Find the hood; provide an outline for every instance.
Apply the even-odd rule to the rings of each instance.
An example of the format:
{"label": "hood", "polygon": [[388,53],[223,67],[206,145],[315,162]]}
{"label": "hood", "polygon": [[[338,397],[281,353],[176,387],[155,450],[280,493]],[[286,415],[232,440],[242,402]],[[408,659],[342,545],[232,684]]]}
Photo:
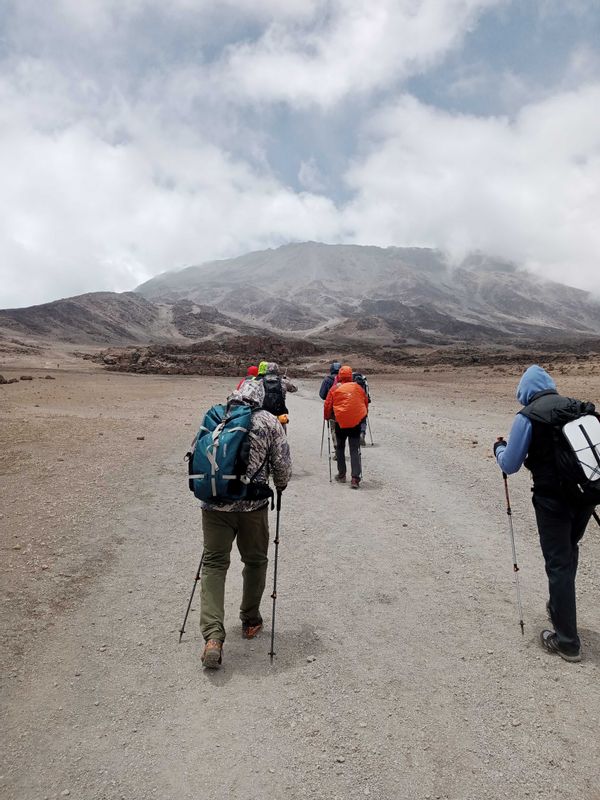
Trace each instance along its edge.
{"label": "hood", "polygon": [[266,371],[267,374],[270,374],[279,375],[280,373],[278,364],[274,362],[269,362]]}
{"label": "hood", "polygon": [[338,374],[338,382],[352,382],[352,369],[349,365],[345,365],[340,367]]}
{"label": "hood", "polygon": [[247,376],[256,377],[258,374],[258,366],[253,365],[248,367],[247,372]]}
{"label": "hood", "polygon": [[268,362],[264,361],[259,362],[258,371],[258,375],[262,375],[266,374],[267,369],[268,365]]}
{"label": "hood", "polygon": [[330,375],[334,375],[338,374],[339,371],[341,366],[341,362],[337,361],[335,361],[331,363],[330,370]]}
{"label": "hood", "polygon": [[244,403],[253,408],[261,408],[264,402],[265,392],[262,381],[245,381],[242,385],[239,390],[234,391],[228,398],[228,403]]}
{"label": "hood", "polygon": [[518,400],[521,405],[525,406],[529,404],[533,396],[542,391],[556,391],[556,384],[549,374],[541,367],[537,365],[531,365],[525,372],[521,378],[517,388],[516,395]]}

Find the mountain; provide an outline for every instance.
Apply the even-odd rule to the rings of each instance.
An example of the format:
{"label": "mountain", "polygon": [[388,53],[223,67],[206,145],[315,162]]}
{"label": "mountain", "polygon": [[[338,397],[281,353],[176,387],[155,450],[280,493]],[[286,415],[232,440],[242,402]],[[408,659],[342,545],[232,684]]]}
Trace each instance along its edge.
{"label": "mountain", "polygon": [[259,326],[271,331],[332,338],[403,339],[410,343],[448,343],[460,340],[486,342],[600,335],[600,305],[587,292],[544,280],[509,263],[474,253],[454,268],[440,251],[429,249],[307,243],[285,245],[277,249],[255,252],[233,259],[211,262],[160,275],[136,288],[136,292],[152,302],[175,304],[184,300],[214,306],[242,325]]}
{"label": "mountain", "polygon": [[141,342],[150,339],[157,328],[160,315],[157,305],[132,292],[123,293],[97,292],[25,308],[0,310],[0,329],[11,333],[61,341],[84,343]]}
{"label": "mountain", "polygon": [[[187,300],[166,304],[149,301],[139,294],[129,293],[96,292],[25,308],[0,310],[0,333],[6,337],[15,335],[82,344],[121,345],[154,342],[162,343],[203,339],[219,334],[236,335],[241,331],[239,321],[227,317],[212,306],[202,306]],[[260,332],[248,324],[244,329],[247,333]]]}
{"label": "mountain", "polygon": [[27,308],[0,311],[0,333],[5,339],[16,336],[94,345],[125,345],[150,344],[185,347],[192,342],[214,340],[218,343],[241,337],[257,342],[263,337],[283,337],[288,343],[302,339],[325,346],[384,348],[463,346],[490,347],[515,345],[522,349],[536,343],[595,340],[600,334],[600,303],[583,291],[547,281],[509,263],[476,252],[458,266],[452,266],[441,252],[431,249],[318,244],[310,241],[164,273],[126,293],[96,292]]}

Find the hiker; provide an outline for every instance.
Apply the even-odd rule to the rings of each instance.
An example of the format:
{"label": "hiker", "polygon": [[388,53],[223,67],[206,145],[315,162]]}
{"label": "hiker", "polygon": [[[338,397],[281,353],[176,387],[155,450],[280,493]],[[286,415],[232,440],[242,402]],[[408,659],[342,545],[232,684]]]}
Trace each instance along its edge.
{"label": "hiker", "polygon": [[524,465],[533,474],[532,498],[549,587],[549,599],[546,605],[547,614],[555,630],[544,629],[541,633],[541,644],[549,653],[557,654],[567,661],[577,662],[581,660],[580,641],[577,631],[575,581],[578,564],[578,546],[595,507],[576,496],[577,491],[559,470],[559,462],[556,457],[562,425],[583,415],[594,413],[594,405],[558,395],[554,380],[541,366],[533,365],[525,371],[517,387],[517,399],[524,408],[516,414],[507,444],[500,436],[493,447],[497,463],[505,474],[514,474]]}
{"label": "hiker", "polygon": [[[367,397],[368,405],[371,403],[371,399],[368,382],[366,377],[364,374],[357,372],[353,372],[352,380],[360,386],[364,391]],[[366,446],[366,435],[368,423],[368,415],[361,424],[360,444],[361,446]]]}
{"label": "hiker", "polygon": [[[328,375],[326,375],[321,384],[319,391],[319,395],[323,401],[325,401],[330,390],[334,384],[341,366],[341,362],[337,361],[333,361],[330,366],[330,371]],[[337,444],[335,436],[335,418],[333,417],[328,421],[328,425],[334,452],[332,459],[335,459],[335,451]]]}
{"label": "hiker", "polygon": [[254,365],[248,367],[246,376],[240,380],[235,390],[239,390],[244,382],[248,380],[254,380],[258,375],[258,366]]}
{"label": "hiker", "polygon": [[[263,409],[278,417],[286,417],[289,413],[286,403],[286,398],[287,392],[293,393],[297,391],[297,386],[290,381],[285,375],[281,377],[279,365],[274,362],[269,362],[263,375],[258,378],[264,386],[265,394]],[[283,424],[288,424],[286,420]]]}
{"label": "hiker", "polygon": [[360,484],[361,474],[360,435],[361,423],[368,414],[368,404],[367,397],[363,389],[352,380],[352,370],[350,366],[344,365],[339,370],[337,376],[338,382],[329,391],[324,406],[324,419],[329,420],[335,415],[336,458],[338,469],[336,480],[341,483],[346,483],[346,465],[345,450],[346,438],[349,443],[351,466],[351,488],[358,489]]}
{"label": "hiker", "polygon": [[202,520],[204,551],[201,581],[201,631],[206,643],[201,658],[204,668],[215,669],[221,664],[223,643],[225,639],[224,616],[224,597],[225,583],[233,542],[237,537],[237,546],[244,565],[242,599],[240,609],[243,639],[253,639],[261,630],[263,623],[260,611],[260,605],[265,586],[268,560],[267,555],[269,539],[268,514],[269,497],[273,492],[267,489],[270,473],[278,491],[283,492],[291,478],[291,459],[287,439],[280,424],[274,416],[261,409],[264,399],[264,387],[261,381],[247,381],[228,398],[228,406],[249,406],[252,410],[249,434],[246,438],[249,448],[246,474],[251,480],[246,498],[241,500],[207,500],[202,503]]}

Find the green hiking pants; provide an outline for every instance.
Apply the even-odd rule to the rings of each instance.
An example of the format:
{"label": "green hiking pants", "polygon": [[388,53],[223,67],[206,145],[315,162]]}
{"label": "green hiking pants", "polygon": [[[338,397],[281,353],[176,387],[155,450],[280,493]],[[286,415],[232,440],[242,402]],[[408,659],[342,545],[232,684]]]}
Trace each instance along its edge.
{"label": "green hiking pants", "polygon": [[225,640],[224,616],[224,596],[227,571],[230,565],[230,557],[233,541],[237,538],[237,545],[243,564],[243,589],[240,616],[241,621],[253,621],[260,618],[260,604],[265,586],[268,560],[267,555],[269,539],[268,518],[268,506],[255,511],[243,512],[202,511],[202,521],[204,545],[204,555],[201,579],[201,631],[205,640],[212,639]]}

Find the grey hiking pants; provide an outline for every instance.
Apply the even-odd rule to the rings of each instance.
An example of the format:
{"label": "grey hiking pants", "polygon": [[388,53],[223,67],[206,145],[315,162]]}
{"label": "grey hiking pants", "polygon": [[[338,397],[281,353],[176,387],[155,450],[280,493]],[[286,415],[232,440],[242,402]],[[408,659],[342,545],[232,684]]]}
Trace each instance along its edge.
{"label": "grey hiking pants", "polygon": [[346,440],[348,440],[350,453],[351,471],[351,477],[360,479],[362,472],[360,446],[361,425],[360,424],[352,428],[341,428],[336,421],[335,429],[336,431],[336,456],[338,471],[339,475],[346,475],[346,465],[345,450]]}

